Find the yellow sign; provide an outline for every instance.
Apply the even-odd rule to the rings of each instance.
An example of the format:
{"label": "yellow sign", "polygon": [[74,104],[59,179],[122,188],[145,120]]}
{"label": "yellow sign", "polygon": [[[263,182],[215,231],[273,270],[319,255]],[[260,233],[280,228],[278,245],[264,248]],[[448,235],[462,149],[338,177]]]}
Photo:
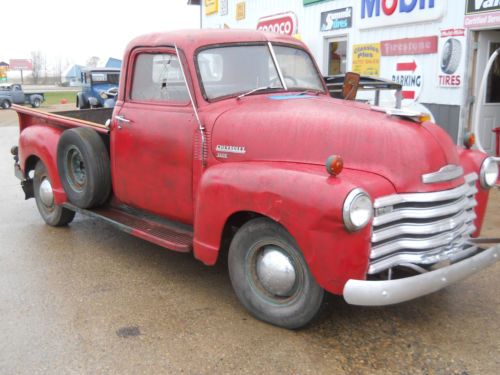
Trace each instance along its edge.
{"label": "yellow sign", "polygon": [[373,76],[380,76],[380,64],[381,50],[380,43],[372,43],[370,44],[359,44],[353,45],[352,67],[352,71],[362,75]]}
{"label": "yellow sign", "polygon": [[205,14],[208,15],[213,14],[218,12],[218,0],[206,0],[204,1],[205,9]]}
{"label": "yellow sign", "polygon": [[246,3],[244,2],[240,2],[236,4],[236,20],[242,20],[246,18]]}

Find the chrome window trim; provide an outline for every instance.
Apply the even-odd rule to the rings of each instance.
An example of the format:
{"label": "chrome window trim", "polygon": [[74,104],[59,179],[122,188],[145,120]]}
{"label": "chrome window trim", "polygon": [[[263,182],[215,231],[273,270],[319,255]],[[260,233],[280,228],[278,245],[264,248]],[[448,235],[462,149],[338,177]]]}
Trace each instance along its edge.
{"label": "chrome window trim", "polygon": [[451,164],[443,167],[438,171],[422,175],[422,182],[427,184],[450,181],[462,176],[464,172],[463,168],[460,166]]}

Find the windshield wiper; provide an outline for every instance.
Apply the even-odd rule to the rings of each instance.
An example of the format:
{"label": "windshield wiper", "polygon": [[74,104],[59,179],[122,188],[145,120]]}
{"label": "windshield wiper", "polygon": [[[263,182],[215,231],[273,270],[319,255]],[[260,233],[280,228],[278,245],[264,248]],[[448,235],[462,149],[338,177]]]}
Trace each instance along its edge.
{"label": "windshield wiper", "polygon": [[253,89],[238,96],[235,98],[238,100],[248,95],[250,95],[256,92],[267,90],[270,90],[283,89],[283,87],[277,87],[265,86],[261,86],[263,87],[258,87]]}

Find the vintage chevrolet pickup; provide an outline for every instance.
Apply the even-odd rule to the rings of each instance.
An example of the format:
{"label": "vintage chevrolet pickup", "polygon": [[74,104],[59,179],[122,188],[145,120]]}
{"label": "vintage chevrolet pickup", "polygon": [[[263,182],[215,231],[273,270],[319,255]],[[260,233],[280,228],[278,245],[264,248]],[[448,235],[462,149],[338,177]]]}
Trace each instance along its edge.
{"label": "vintage chevrolet pickup", "polygon": [[304,326],[317,314],[326,292],[342,295],[349,305],[387,305],[410,300],[440,289],[494,263],[500,255],[499,246],[484,248],[477,239],[483,222],[489,191],[499,176],[496,160],[471,148],[471,136],[458,148],[443,129],[417,114],[331,98],[311,54],[303,43],[290,37],[256,31],[206,30],[159,33],[136,38],[126,48],[116,107],[51,114],[17,106],[20,128],[19,145],[12,148],[16,175],[21,179],[26,198],[34,197],[41,216],[49,226],[66,226],[77,212],[114,224],[117,228],[171,250],[192,253],[195,258],[211,266],[226,252],[230,278],[238,299],[253,316],[276,325],[293,329]]}

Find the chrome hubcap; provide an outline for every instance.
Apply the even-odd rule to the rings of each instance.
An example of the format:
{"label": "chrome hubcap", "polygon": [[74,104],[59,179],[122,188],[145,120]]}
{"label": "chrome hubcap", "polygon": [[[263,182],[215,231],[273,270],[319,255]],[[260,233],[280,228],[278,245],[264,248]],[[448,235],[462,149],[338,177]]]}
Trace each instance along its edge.
{"label": "chrome hubcap", "polygon": [[39,190],[40,199],[45,206],[50,207],[53,205],[54,201],[54,196],[52,187],[50,181],[46,178],[41,182]]}
{"label": "chrome hubcap", "polygon": [[296,271],[292,262],[288,256],[281,251],[279,247],[275,246],[268,246],[257,256],[256,269],[257,277],[264,288],[270,293],[282,297],[287,297],[291,295],[296,281]]}

